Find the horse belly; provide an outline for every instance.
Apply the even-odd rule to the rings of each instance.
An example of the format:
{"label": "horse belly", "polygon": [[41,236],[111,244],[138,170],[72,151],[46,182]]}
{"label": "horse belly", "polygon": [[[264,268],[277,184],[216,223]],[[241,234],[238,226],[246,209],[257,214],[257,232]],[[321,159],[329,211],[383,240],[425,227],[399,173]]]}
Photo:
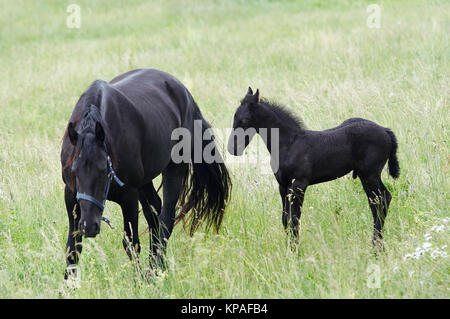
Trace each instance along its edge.
{"label": "horse belly", "polygon": [[145,179],[152,179],[159,175],[168,165],[171,159],[171,153],[172,147],[174,143],[170,138],[170,133],[168,132],[162,136],[153,136],[145,141],[142,150],[142,159],[144,171]]}

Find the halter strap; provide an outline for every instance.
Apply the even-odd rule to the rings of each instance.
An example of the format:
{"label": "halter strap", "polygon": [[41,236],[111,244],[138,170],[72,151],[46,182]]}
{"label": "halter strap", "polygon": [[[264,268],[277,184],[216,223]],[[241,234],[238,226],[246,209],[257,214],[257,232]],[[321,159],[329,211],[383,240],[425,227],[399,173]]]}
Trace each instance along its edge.
{"label": "halter strap", "polygon": [[94,204],[98,207],[99,207],[102,212],[103,212],[104,208],[104,204],[103,204],[96,199],[92,196],[82,193],[78,193],[77,191],[76,198],[78,202],[81,199],[92,202]]}
{"label": "halter strap", "polygon": [[105,145],[105,150],[108,155],[107,157],[107,161],[108,169],[106,190],[105,193],[103,203],[102,203],[92,196],[87,194],[77,192],[76,197],[77,201],[81,200],[80,199],[88,201],[96,205],[103,213],[105,205],[109,193],[111,182],[113,179],[120,187],[124,187],[124,183],[118,178],[112,166],[112,161],[109,155],[108,150],[106,144]]}
{"label": "halter strap", "polygon": [[[107,158],[109,174],[107,175],[112,176],[112,177],[119,186],[122,187],[124,186],[124,184],[117,176],[115,172],[112,167],[112,162],[110,157],[109,154]],[[106,148],[106,145],[105,146]]]}

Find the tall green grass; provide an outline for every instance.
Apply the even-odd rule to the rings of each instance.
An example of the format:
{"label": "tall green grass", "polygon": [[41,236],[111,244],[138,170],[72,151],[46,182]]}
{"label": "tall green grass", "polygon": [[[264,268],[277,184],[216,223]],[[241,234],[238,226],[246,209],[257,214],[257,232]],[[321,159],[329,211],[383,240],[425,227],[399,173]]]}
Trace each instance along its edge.
{"label": "tall green grass", "polygon": [[[195,1],[77,1],[81,8],[81,29],[66,28],[68,1],[12,1],[0,0],[0,298],[7,298],[287,298],[449,298],[448,226],[449,188],[449,40],[449,1],[377,1],[381,8],[381,29],[369,29],[366,24],[368,1]],[[80,266],[81,279],[79,289],[68,289],[63,281],[65,263],[64,252],[68,225],[63,199],[63,188],[59,158],[62,136],[75,103],[85,88],[95,79],[110,79],[120,73],[139,67],[152,67],[166,71],[178,77],[192,93],[203,113],[213,126],[222,129],[231,126],[233,113],[249,86],[260,89],[262,96],[278,101],[303,118],[309,128],[319,130],[337,125],[349,117],[364,117],[392,129],[398,138],[401,175],[396,182],[384,172],[383,178],[393,197],[385,229],[385,253],[375,258],[371,250],[372,217],[360,182],[347,177],[308,188],[302,216],[301,235],[298,251],[290,250],[281,222],[281,203],[273,176],[264,173],[268,167],[229,165],[235,187],[220,234],[206,236],[201,230],[192,238],[179,226],[170,239],[167,256],[169,271],[147,282],[142,280],[122,249],[122,217],[119,207],[109,201],[105,213],[116,227],[113,231],[103,226],[100,237],[85,241]],[[432,257],[432,249],[415,258],[404,258],[427,241],[444,253]],[[140,218],[142,264],[147,264],[148,242],[145,220]],[[373,266],[380,268],[380,288],[369,288]]]}

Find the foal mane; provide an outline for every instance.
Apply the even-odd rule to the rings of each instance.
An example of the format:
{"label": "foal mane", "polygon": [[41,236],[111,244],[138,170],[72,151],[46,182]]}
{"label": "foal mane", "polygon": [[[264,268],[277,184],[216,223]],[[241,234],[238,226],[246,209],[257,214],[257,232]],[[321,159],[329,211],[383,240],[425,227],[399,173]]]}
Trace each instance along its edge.
{"label": "foal mane", "polygon": [[292,111],[281,105],[276,102],[274,102],[265,98],[261,98],[259,103],[269,108],[281,121],[282,122],[299,128],[303,130],[307,128],[303,120],[299,117],[293,114]]}

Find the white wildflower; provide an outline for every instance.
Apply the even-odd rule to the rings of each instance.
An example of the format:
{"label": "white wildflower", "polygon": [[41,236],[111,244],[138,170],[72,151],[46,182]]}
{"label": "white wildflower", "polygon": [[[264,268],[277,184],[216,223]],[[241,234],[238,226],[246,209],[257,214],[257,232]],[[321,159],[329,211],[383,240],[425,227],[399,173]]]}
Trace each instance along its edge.
{"label": "white wildflower", "polygon": [[442,232],[444,229],[445,225],[438,225],[440,226],[434,225],[436,226],[431,227],[431,230],[437,232]]}
{"label": "white wildflower", "polygon": [[432,244],[429,242],[425,242],[422,247],[424,251],[429,251],[431,248]]}
{"label": "white wildflower", "polygon": [[437,257],[441,255],[441,252],[437,249],[436,249],[432,251],[431,254],[431,258],[435,259]]}
{"label": "white wildflower", "polygon": [[416,254],[412,257],[416,259],[417,259],[425,253],[425,250],[420,247],[417,247],[415,253],[412,254]]}
{"label": "white wildflower", "polygon": [[316,258],[315,260],[314,256],[311,256],[309,257],[304,260],[308,262],[316,263]]}
{"label": "white wildflower", "polygon": [[412,254],[406,254],[403,259],[404,260],[408,260],[406,259],[412,258]]}

